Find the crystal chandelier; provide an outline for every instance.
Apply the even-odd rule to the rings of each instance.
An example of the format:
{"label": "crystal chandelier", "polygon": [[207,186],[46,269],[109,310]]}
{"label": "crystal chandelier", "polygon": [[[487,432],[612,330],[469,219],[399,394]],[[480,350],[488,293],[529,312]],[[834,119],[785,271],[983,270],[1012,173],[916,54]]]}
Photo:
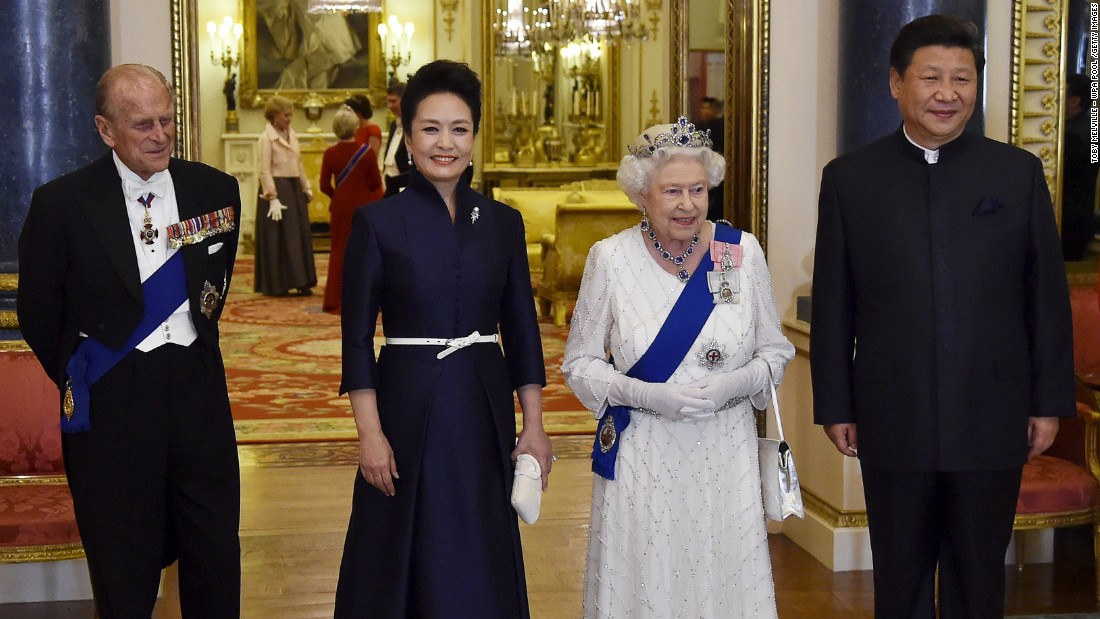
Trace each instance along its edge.
{"label": "crystal chandelier", "polygon": [[583,33],[594,39],[604,39],[610,42],[622,41],[627,42],[636,40],[645,41],[648,37],[648,30],[645,25],[640,0],[575,0],[579,14],[579,19]]}
{"label": "crystal chandelier", "polygon": [[573,0],[496,0],[493,19],[493,29],[496,42],[496,53],[503,56],[514,55],[543,54],[585,35],[578,19],[582,13],[576,9],[579,5]]}
{"label": "crystal chandelier", "polygon": [[497,55],[518,55],[528,53],[531,48],[530,30],[536,26],[535,19],[537,14],[524,4],[523,0],[497,0],[493,26],[497,42]]}
{"label": "crystal chandelier", "polygon": [[361,13],[379,13],[383,11],[381,0],[308,0],[307,5],[307,12],[312,13],[340,12]]}

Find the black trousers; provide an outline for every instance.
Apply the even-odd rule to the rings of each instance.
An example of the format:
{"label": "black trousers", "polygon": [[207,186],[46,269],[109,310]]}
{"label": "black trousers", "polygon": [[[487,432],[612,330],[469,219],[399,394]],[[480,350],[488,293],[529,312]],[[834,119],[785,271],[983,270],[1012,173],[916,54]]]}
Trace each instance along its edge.
{"label": "black trousers", "polygon": [[1023,468],[1001,471],[921,472],[886,471],[863,468],[863,475],[874,567],[875,615],[876,619],[934,619],[936,615],[936,570],[939,569],[939,616],[943,619],[990,619],[1004,617],[1004,556],[1010,539]]}
{"label": "black trousers", "polygon": [[220,354],[197,341],[187,347],[167,344],[147,353],[131,352],[91,388],[90,431],[63,435],[64,457],[78,525],[86,553],[97,610],[102,619],[149,617],[154,607],[162,568],[178,558],[181,608],[184,617],[240,617],[240,484],[236,445]]}

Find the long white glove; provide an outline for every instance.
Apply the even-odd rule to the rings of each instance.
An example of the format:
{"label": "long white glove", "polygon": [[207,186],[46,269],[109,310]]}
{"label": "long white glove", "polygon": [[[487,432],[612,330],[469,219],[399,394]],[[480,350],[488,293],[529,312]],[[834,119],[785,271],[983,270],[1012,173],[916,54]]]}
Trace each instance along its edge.
{"label": "long white glove", "polygon": [[654,411],[664,417],[674,421],[693,421],[713,415],[715,403],[703,395],[701,389],[692,386],[667,383],[650,383],[618,373],[611,381],[608,397],[608,404]]}
{"label": "long white glove", "polygon": [[269,208],[267,216],[274,221],[281,221],[283,217],[283,211],[285,211],[287,207],[280,202],[276,197],[269,202]]}
{"label": "long white glove", "polygon": [[700,389],[703,397],[714,402],[719,406],[734,398],[752,396],[763,390],[770,378],[770,372],[767,362],[759,358],[754,358],[743,366],[732,371],[709,375],[689,385]]}

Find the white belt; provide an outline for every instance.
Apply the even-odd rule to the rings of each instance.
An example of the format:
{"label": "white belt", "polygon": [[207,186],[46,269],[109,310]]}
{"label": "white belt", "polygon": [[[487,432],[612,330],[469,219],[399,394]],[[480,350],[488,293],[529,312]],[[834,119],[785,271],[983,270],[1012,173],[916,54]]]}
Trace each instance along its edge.
{"label": "white belt", "polygon": [[499,334],[482,336],[477,330],[468,335],[464,337],[448,339],[442,338],[417,338],[395,337],[386,337],[385,344],[394,345],[422,345],[445,346],[447,347],[437,354],[437,359],[441,359],[464,347],[477,343],[495,343],[499,341]]}

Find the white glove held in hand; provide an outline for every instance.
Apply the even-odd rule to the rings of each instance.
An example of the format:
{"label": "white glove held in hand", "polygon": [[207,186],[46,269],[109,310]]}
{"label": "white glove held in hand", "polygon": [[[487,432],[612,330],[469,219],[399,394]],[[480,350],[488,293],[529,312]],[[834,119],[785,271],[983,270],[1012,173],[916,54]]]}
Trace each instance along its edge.
{"label": "white glove held in hand", "polygon": [[766,361],[756,358],[741,367],[731,371],[710,375],[694,382],[690,386],[700,389],[703,397],[714,402],[719,406],[734,398],[752,396],[763,390],[768,383],[770,372]]}
{"label": "white glove held in hand", "polygon": [[283,217],[283,212],[288,208],[284,205],[276,198],[271,200],[269,203],[269,210],[267,216],[274,221],[280,221]]}
{"label": "white glove held in hand", "polygon": [[714,415],[715,403],[704,396],[701,389],[691,386],[666,383],[649,383],[617,373],[611,382],[608,397],[608,404],[626,406],[632,408],[651,410],[673,421],[692,421]]}

